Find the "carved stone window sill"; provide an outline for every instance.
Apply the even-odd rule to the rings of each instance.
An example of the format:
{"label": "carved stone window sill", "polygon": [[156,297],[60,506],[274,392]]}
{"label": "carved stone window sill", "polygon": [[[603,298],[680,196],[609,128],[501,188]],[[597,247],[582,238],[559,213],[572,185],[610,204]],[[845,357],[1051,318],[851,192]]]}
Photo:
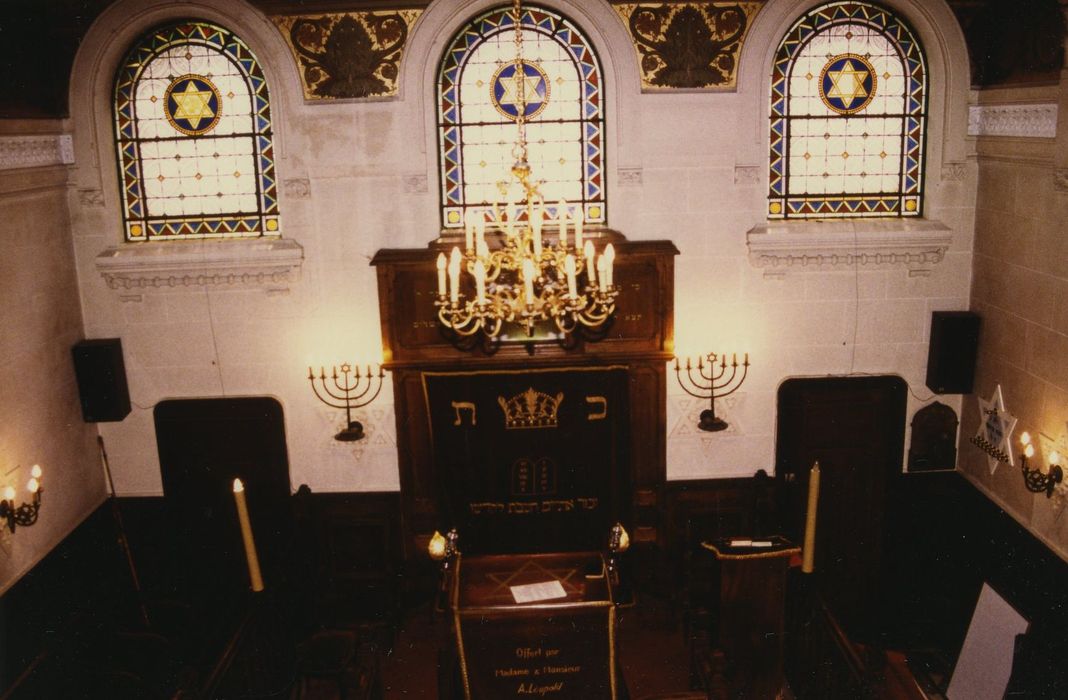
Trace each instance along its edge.
{"label": "carved stone window sill", "polygon": [[295,240],[272,238],[256,239],[184,241],[133,243],[108,248],[96,256],[96,266],[110,288],[118,291],[124,300],[139,301],[143,290],[212,286],[231,288],[265,289],[269,293],[287,293],[292,282],[299,280],[303,256],[303,248]]}
{"label": "carved stone window sill", "polygon": [[764,269],[765,277],[783,276],[788,272],[824,271],[840,269],[881,269],[904,268],[913,276],[925,276],[943,259],[952,239],[952,231],[941,222],[927,219],[853,219],[836,221],[805,221],[771,222],[754,227],[746,233],[750,265]]}

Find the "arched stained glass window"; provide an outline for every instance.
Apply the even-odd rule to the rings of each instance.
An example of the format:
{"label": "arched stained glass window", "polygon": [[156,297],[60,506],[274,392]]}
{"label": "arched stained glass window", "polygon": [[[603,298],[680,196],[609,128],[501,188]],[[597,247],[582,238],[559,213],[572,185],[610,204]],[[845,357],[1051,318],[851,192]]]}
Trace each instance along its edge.
{"label": "arched stained glass window", "polygon": [[772,77],[769,194],[769,218],[806,218],[880,216],[918,216],[922,210],[926,76],[924,53],[908,26],[888,9],[863,2],[833,2],[814,9],[799,19],[783,38],[775,58]]}
{"label": "arched stained glass window", "polygon": [[119,70],[115,83],[114,112],[126,241],[175,239],[251,237],[280,234],[268,87],[258,62],[246,44],[225,28],[199,21],[184,21],[159,28],[143,37],[128,53]]}
{"label": "arched stained glass window", "polygon": [[[606,219],[605,205],[603,136],[604,126],[602,81],[598,61],[587,41],[569,20],[545,8],[523,6],[521,18],[529,162],[534,180],[544,181],[540,188],[551,216],[556,216],[555,203],[562,199],[583,206],[587,223],[603,223]],[[482,14],[463,27],[447,48],[439,70],[438,105],[443,227],[462,228],[466,209],[490,206],[502,199],[496,183],[506,180],[516,157],[512,153],[517,137],[515,83],[515,25],[511,7],[501,7]]]}

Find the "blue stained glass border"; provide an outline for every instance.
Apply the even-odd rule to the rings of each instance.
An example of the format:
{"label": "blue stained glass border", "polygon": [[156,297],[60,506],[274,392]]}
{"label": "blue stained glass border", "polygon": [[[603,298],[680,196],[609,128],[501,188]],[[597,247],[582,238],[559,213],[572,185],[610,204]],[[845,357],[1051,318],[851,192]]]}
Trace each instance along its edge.
{"label": "blue stained glass border", "polygon": [[[437,99],[442,226],[447,229],[462,228],[465,208],[462,150],[462,116],[459,101],[459,89],[465,63],[475,49],[489,38],[505,31],[514,31],[515,26],[510,7],[499,7],[479,15],[462,28],[445,50],[438,72]],[[568,19],[547,8],[524,5],[520,26],[552,38],[564,48],[575,62],[583,82],[581,111],[583,117],[581,178],[585,209],[591,223],[604,223],[606,219],[606,202],[604,182],[604,148],[603,86],[599,64],[593,50],[577,27]]]}
{"label": "blue stained glass border", "polygon": [[[161,26],[147,33],[129,50],[116,75],[113,106],[126,241],[185,238],[249,237],[280,234],[280,225],[268,86],[260,65],[251,50],[240,38],[221,26],[198,20],[186,20]],[[185,44],[202,45],[224,55],[240,69],[248,84],[252,100],[250,106],[253,125],[254,161],[257,165],[259,212],[231,215],[206,215],[202,217],[148,217],[141,174],[137,129],[133,99],[138,81],[147,65],[164,51]]]}
{"label": "blue stained glass border", "polygon": [[[926,116],[926,62],[920,45],[910,27],[889,9],[864,2],[848,1],[826,4],[810,10],[791,27],[783,38],[774,59],[771,89],[771,120],[769,134],[769,183],[768,218],[867,216],[919,216],[922,212],[923,186],[923,162]],[[879,31],[897,48],[905,66],[906,95],[902,157],[900,162],[901,188],[900,193],[819,195],[791,195],[787,190],[788,171],[789,109],[788,78],[794,61],[802,49],[814,35],[832,26],[847,23],[864,24]]]}

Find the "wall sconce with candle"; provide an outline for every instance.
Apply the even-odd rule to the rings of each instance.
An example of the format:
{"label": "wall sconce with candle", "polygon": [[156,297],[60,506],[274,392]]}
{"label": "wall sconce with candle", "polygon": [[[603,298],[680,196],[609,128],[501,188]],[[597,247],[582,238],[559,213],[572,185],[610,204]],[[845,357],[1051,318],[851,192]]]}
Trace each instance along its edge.
{"label": "wall sconce with candle", "polygon": [[371,365],[367,366],[366,374],[361,377],[359,369],[346,363],[339,366],[333,366],[329,378],[322,366],[317,377],[312,368],[308,367],[308,379],[317,398],[325,404],[334,408],[344,409],[346,413],[346,426],[334,436],[337,441],[358,441],[364,437],[364,429],[362,424],[352,418],[352,410],[371,404],[380,393],[385,372],[381,365],[377,375],[372,374]]}
{"label": "wall sconce with candle", "polygon": [[[743,363],[739,364],[735,353],[729,365],[725,354],[709,353],[698,357],[695,366],[689,357],[686,358],[684,375],[678,358],[675,359],[675,370],[678,382],[686,393],[696,398],[709,399],[710,407],[701,412],[698,427],[704,431],[714,432],[726,429],[729,425],[715,414],[714,402],[716,398],[723,398],[735,392],[746,379],[749,365],[748,352],[744,356]],[[739,366],[742,370],[740,376]]]}
{"label": "wall sconce with candle", "polygon": [[1063,480],[1063,470],[1060,464],[1061,457],[1056,450],[1050,451],[1048,458],[1048,467],[1044,471],[1040,466],[1031,470],[1028,466],[1028,460],[1034,456],[1035,451],[1030,434],[1025,431],[1020,436],[1020,441],[1023,446],[1023,454],[1021,460],[1021,470],[1026,488],[1030,491],[1036,493],[1045,492],[1047,498],[1051,497],[1054,490]]}
{"label": "wall sconce with candle", "polygon": [[9,530],[14,533],[17,526],[27,527],[36,523],[40,509],[42,492],[41,483],[42,471],[40,465],[34,465],[31,469],[31,477],[27,483],[27,489],[31,495],[31,500],[15,506],[16,490],[10,486],[6,487],[3,492],[3,497],[0,501],[0,517],[5,521]]}

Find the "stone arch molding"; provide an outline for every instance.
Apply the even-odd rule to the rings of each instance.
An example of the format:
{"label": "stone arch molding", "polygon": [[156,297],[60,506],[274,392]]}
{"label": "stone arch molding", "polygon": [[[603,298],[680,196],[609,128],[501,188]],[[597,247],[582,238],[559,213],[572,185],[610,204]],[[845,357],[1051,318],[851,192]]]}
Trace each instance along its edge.
{"label": "stone arch molding", "polygon": [[[641,167],[640,140],[641,127],[639,115],[640,79],[630,36],[618,15],[606,0],[531,0],[531,2],[562,13],[575,22],[595,50],[601,65],[606,97],[605,108],[606,151],[609,225],[619,228],[626,224],[612,214],[612,201],[618,184]],[[400,88],[403,99],[412,101],[412,113],[419,115],[426,158],[426,176],[431,184],[437,182],[437,166],[436,83],[438,66],[446,47],[455,35],[472,17],[501,4],[501,0],[441,0],[430,4],[412,29],[401,67]],[[437,206],[436,186],[430,188]]]}
{"label": "stone arch molding", "polygon": [[[954,232],[938,220],[949,215],[940,184],[966,172],[969,72],[967,49],[958,21],[944,0],[878,0],[907,20],[923,45],[928,63],[925,186],[924,218],[911,221],[892,219],[779,221],[757,225],[746,234],[750,263],[772,277],[791,271],[862,267],[905,267],[913,274],[925,275],[942,260],[952,243]],[[744,121],[746,132],[739,135],[738,165],[762,174],[757,180],[765,185],[761,197],[766,195],[769,137],[768,128],[772,66],[780,40],[799,17],[826,0],[771,0],[756,16],[740,55],[738,77],[739,108],[755,118]]]}
{"label": "stone arch molding", "polygon": [[71,208],[82,215],[74,217],[74,236],[101,236],[109,246],[95,257],[95,266],[105,284],[126,301],[140,301],[145,290],[209,286],[265,288],[269,291],[284,291],[299,278],[303,252],[286,223],[286,192],[280,194],[283,238],[213,241],[158,242],[122,243],[122,219],[118,169],[115,154],[111,104],[116,70],[131,45],[153,27],[177,19],[200,19],[220,24],[240,36],[256,55],[268,83],[271,101],[276,170],[280,183],[293,176],[286,148],[288,127],[299,120],[301,89],[298,74],[282,37],[261,12],[241,0],[172,3],[165,0],[120,0],[106,9],[91,26],[74,59],[70,84],[71,125],[75,164],[71,175],[78,196],[71,201]]}

